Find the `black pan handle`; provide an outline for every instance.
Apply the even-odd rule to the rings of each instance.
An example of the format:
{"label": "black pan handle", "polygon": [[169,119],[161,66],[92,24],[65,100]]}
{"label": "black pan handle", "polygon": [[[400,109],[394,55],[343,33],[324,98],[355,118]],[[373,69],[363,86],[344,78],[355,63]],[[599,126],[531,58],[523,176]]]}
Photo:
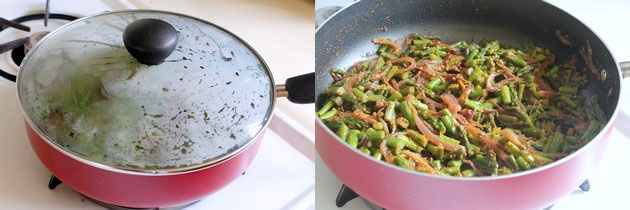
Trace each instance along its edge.
{"label": "black pan handle", "polygon": [[310,73],[294,77],[287,79],[284,85],[277,85],[276,87],[277,97],[287,97],[288,100],[294,103],[301,104],[315,103],[315,72]]}

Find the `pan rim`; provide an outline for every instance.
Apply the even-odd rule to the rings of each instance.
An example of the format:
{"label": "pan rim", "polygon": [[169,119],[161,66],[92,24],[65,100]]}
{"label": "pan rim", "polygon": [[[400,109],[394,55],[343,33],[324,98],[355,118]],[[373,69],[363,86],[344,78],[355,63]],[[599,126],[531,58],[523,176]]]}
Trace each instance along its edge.
{"label": "pan rim", "polygon": [[211,161],[181,167],[158,169],[137,168],[121,167],[102,163],[88,159],[77,154],[62,146],[51,138],[48,138],[40,128],[34,124],[31,118],[26,112],[19,93],[20,89],[21,77],[24,71],[20,70],[16,76],[16,93],[18,97],[18,103],[26,124],[34,131],[36,135],[60,153],[89,166],[108,171],[130,175],[149,176],[165,176],[185,174],[203,170],[226,162],[239,155],[249,148],[256,142],[262,140],[262,136],[267,128],[273,117],[275,110],[277,94],[277,87],[272,73],[268,65],[261,55],[252,46],[239,36],[224,27],[203,19],[189,15],[176,12],[160,10],[146,9],[128,9],[99,13],[79,18],[60,27],[54,30],[49,33],[37,43],[25,57],[20,66],[28,60],[30,54],[35,51],[43,42],[68,26],[93,18],[101,16],[119,13],[142,12],[158,13],[174,15],[189,18],[212,26],[224,32],[233,37],[250,50],[258,59],[269,76],[271,89],[271,102],[269,106],[269,113],[260,130],[253,136],[246,143],[235,150],[221,155]]}
{"label": "pan rim", "polygon": [[[327,127],[319,117],[316,117],[316,126],[320,126],[339,143],[343,144],[345,148],[368,159],[388,168],[413,175],[422,176],[429,178],[433,178],[457,181],[485,181],[511,179],[532,174],[549,169],[568,161],[579,155],[598,141],[603,141],[603,136],[611,130],[619,111],[620,94],[614,104],[615,108],[604,127],[600,130],[596,136],[591,139],[588,143],[576,151],[564,157],[549,164],[536,168],[505,175],[473,177],[466,177],[446,176],[430,174],[417,171],[410,170],[378,160],[376,160],[370,156],[356,149],[352,148]],[[601,42],[602,42],[605,49],[610,55],[616,67],[617,80],[613,85],[613,90],[617,86],[619,90],[618,92],[621,93],[623,89],[621,82],[623,79],[618,62],[606,43],[602,40],[598,34],[581,21],[569,13],[554,5],[543,1],[543,4],[569,16],[579,23],[593,34]],[[317,28],[315,36],[317,37],[317,33],[325,26],[327,22],[331,20],[336,16],[350,7],[357,5],[361,1],[357,1],[339,10],[321,24],[319,28]],[[319,154],[319,151],[316,146],[316,148]],[[316,65],[316,72],[318,69]]]}

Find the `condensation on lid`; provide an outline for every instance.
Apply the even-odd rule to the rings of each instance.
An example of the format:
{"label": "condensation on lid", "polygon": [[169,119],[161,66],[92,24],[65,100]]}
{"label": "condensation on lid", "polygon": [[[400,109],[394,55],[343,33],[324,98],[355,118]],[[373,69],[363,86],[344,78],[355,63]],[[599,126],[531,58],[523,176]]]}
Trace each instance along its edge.
{"label": "condensation on lid", "polygon": [[[28,117],[45,136],[69,151],[86,159],[107,165],[128,168],[170,169],[200,164],[224,158],[231,152],[243,147],[257,135],[268,121],[273,107],[273,81],[264,62],[250,47],[229,33],[211,24],[192,18],[164,12],[146,11],[126,11],[98,15],[69,24],[45,38],[25,59],[18,78],[18,91],[21,103]],[[163,20],[174,26],[179,32],[178,44],[174,52],[162,64],[150,66],[138,63],[125,49],[122,38],[124,28],[133,21],[144,18],[155,18]]]}

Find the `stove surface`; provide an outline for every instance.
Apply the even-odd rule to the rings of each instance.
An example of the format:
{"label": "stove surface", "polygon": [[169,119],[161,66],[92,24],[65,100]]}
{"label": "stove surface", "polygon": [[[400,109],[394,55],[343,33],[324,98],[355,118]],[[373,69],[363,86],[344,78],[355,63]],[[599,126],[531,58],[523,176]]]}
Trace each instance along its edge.
{"label": "stove surface", "polygon": [[[628,158],[627,151],[630,147],[630,105],[628,100],[630,96],[630,79],[623,79],[622,84],[622,89],[619,106],[621,109],[603,156],[596,170],[589,176],[590,188],[589,192],[583,192],[578,189],[560,200],[553,206],[547,209],[555,210],[568,209],[617,209],[621,206],[627,206],[626,199],[626,190],[630,188],[626,175],[630,173],[630,168],[626,167]],[[546,0],[550,3],[564,10],[580,20],[595,32],[607,45],[618,62],[630,61],[630,42],[627,38],[630,29],[626,27],[621,27],[622,21],[630,19],[630,13],[625,12],[630,8],[630,2],[621,0],[592,1],[584,0],[569,1],[563,0]],[[349,210],[382,209],[363,199],[355,199],[348,202],[341,208],[336,208],[335,201],[342,184],[338,178],[327,168],[321,159],[316,157],[316,205],[318,209],[342,209]],[[354,0],[316,0],[316,10],[338,6],[344,7],[356,1]]]}

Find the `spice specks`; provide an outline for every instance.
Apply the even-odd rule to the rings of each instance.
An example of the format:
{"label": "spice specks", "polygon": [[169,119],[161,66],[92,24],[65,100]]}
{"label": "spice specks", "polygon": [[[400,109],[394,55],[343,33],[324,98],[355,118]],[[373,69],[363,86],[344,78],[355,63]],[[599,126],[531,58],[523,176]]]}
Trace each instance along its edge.
{"label": "spice specks", "polygon": [[230,137],[231,138],[235,140],[236,138],[236,137],[233,132],[232,134],[231,132]]}

